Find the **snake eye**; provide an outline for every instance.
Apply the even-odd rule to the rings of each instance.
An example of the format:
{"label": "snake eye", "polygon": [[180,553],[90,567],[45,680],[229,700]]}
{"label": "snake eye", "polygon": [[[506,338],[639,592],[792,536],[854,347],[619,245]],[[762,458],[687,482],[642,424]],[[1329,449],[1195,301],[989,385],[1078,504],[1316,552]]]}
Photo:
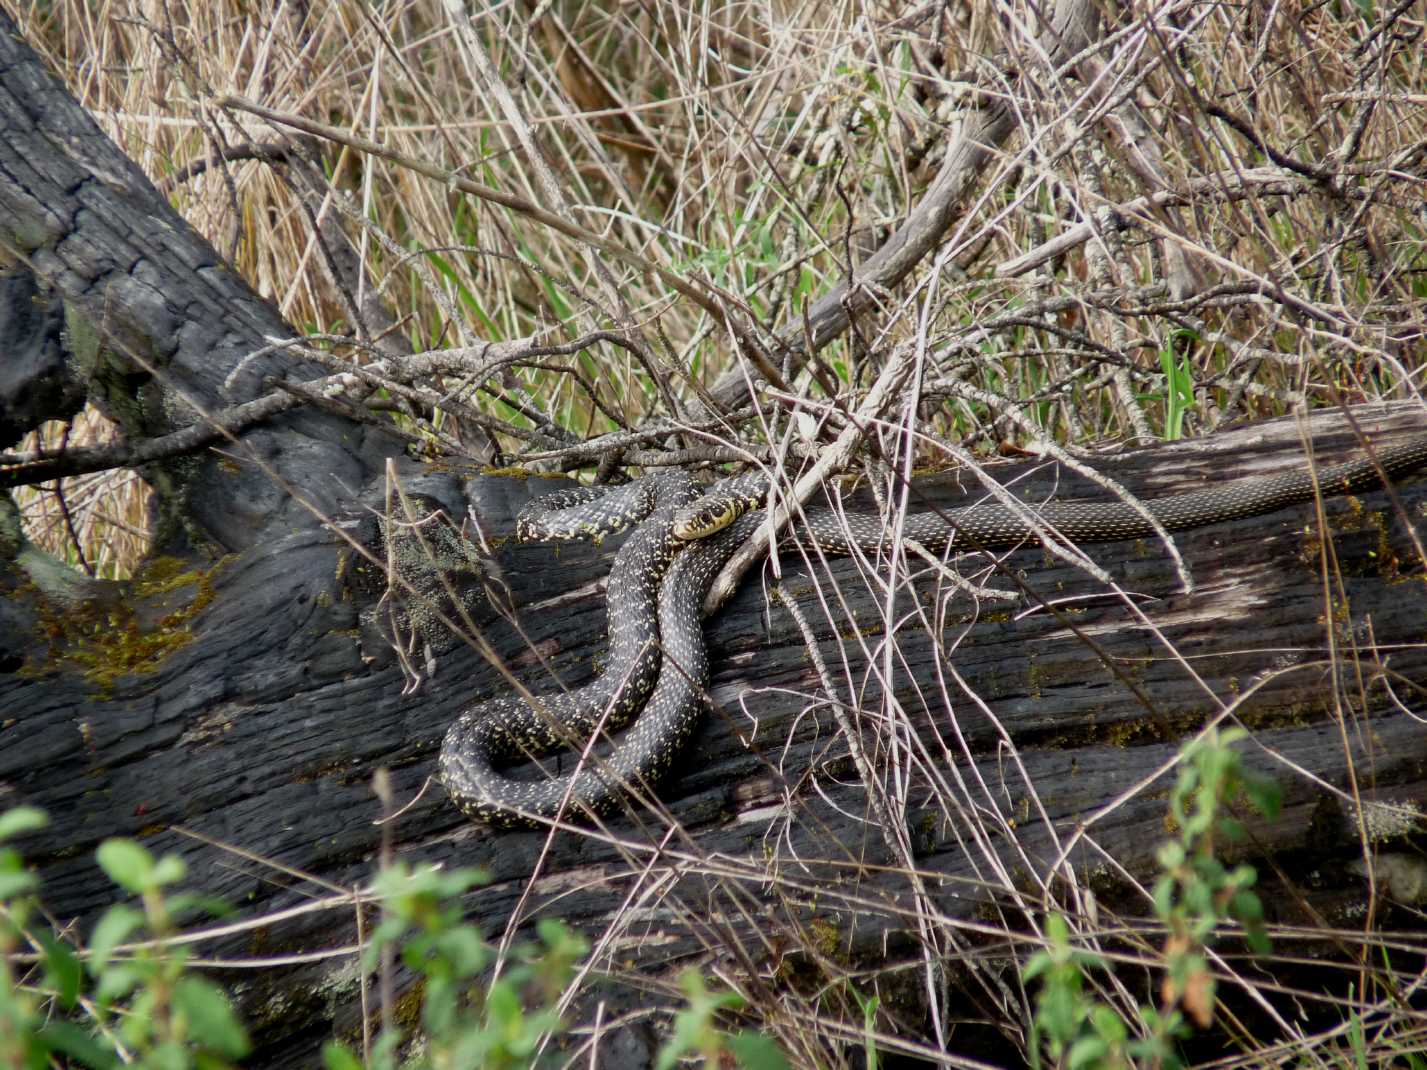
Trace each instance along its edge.
{"label": "snake eye", "polygon": [[727,503],[721,506],[711,505],[690,510],[684,515],[676,516],[673,527],[674,536],[683,541],[691,541],[707,537],[727,526],[734,518]]}
{"label": "snake eye", "polygon": [[761,495],[753,497],[746,495],[723,496],[712,494],[681,511],[675,515],[672,530],[674,537],[682,541],[692,541],[708,537],[726,528],[745,513],[761,504]]}

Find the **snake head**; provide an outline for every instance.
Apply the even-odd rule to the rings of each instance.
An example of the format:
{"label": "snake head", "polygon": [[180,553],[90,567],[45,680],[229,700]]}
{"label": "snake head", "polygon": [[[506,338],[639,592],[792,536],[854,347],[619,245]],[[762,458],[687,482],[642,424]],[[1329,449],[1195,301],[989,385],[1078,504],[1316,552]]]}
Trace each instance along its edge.
{"label": "snake head", "polygon": [[707,537],[723,529],[748,510],[749,506],[741,501],[725,499],[705,502],[697,502],[676,512],[672,528],[674,537],[682,541],[690,541]]}
{"label": "snake head", "polygon": [[675,538],[682,541],[692,541],[710,536],[726,528],[743,515],[762,506],[767,494],[767,481],[761,473],[754,472],[724,480],[714,485],[703,497],[674,512],[672,531]]}

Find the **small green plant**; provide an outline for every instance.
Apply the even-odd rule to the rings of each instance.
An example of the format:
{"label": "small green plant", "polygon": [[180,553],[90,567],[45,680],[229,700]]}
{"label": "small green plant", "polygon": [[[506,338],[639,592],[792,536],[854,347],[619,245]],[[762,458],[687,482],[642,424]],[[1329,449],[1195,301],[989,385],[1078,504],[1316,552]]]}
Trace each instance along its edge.
{"label": "small green plant", "polygon": [[[96,853],[100,867],[138,903],[111,907],[94,927],[88,950],[75,950],[33,920],[39,916],[37,879],[6,840],[45,827],[45,815],[29,807],[0,814],[0,1067],[46,1068],[60,1061],[101,1070],[123,1064],[157,1070],[221,1070],[250,1052],[246,1031],[220,988],[189,966],[187,949],[175,943],[181,917],[198,912],[221,913],[221,903],[169,889],[184,877],[184,864],[174,856],[157,859],[132,840],[107,840]],[[494,980],[483,982],[497,955],[473,926],[463,923],[459,899],[486,879],[479,871],[397,865],[381,871],[373,886],[385,912],[366,950],[364,968],[377,969],[389,948],[421,982],[418,1029],[394,1029],[381,1033],[366,1060],[335,1042],[323,1050],[328,1070],[388,1070],[429,1067],[527,1068],[538,1064],[545,1043],[564,1029],[557,1004],[589,947],[584,938],[552,918],[537,923],[538,943],[517,946]],[[691,1000],[659,1062],[668,1067],[685,1054],[701,1053],[711,1068],[728,1052],[747,1070],[785,1070],[787,1063],[770,1038],[746,1031],[726,1037],[713,1024],[718,1012],[743,1006],[740,996],[710,993],[698,973],[690,971],[682,983]],[[19,976],[14,969],[23,960],[35,968]]]}
{"label": "small green plant", "polygon": [[[203,912],[222,913],[226,908],[212,900],[186,893],[166,895],[163,889],[186,876],[183,861],[171,855],[156,861],[146,849],[130,840],[110,839],[101,844],[95,858],[112,881],[139,898],[141,909],[123,903],[110,908],[101,918],[91,936],[86,966],[94,982],[94,1014],[103,1035],[118,1038],[118,1049],[130,1052],[137,1062],[158,1067],[220,1067],[246,1054],[250,1048],[246,1032],[219,985],[187,968],[188,949],[170,942],[178,931],[177,918]],[[120,947],[137,937],[142,940],[121,954]]]}
{"label": "small green plant", "polygon": [[876,1038],[876,1017],[881,1000],[876,994],[865,998],[854,986],[849,985],[849,991],[863,1013],[863,1039],[864,1061],[866,1070],[878,1070],[880,1062]]}
{"label": "small green plant", "polygon": [[[222,1068],[249,1052],[248,1037],[219,986],[186,968],[186,949],[171,946],[176,916],[211,904],[193,896],[164,897],[163,887],[182,878],[185,869],[177,857],[156,861],[141,847],[127,840],[108,840],[97,851],[97,860],[112,880],[139,898],[141,909],[125,904],[109,908],[95,927],[85,960],[46,929],[31,923],[37,912],[37,882],[11,847],[0,850],[0,1060],[0,1065],[42,1067],[61,1054],[84,1066],[106,1068],[120,1063],[153,1068]],[[38,811],[22,807],[0,816],[0,840],[44,827],[47,819]],[[12,974],[9,964],[17,951],[32,952],[43,972],[42,988]],[[93,1025],[88,1029],[54,1011],[71,1012],[80,1007]],[[123,951],[121,946],[134,937],[149,937]]]}
{"label": "small green plant", "polygon": [[1257,878],[1254,868],[1244,863],[1229,870],[1216,856],[1216,846],[1244,839],[1244,827],[1228,811],[1241,796],[1271,820],[1279,811],[1282,796],[1275,781],[1246,770],[1234,745],[1248,735],[1239,727],[1225,732],[1210,731],[1188,749],[1171,800],[1171,812],[1180,836],[1162,845],[1157,857],[1163,873],[1154,887],[1155,912],[1168,929],[1165,953],[1167,970],[1161,999],[1166,1008],[1181,1004],[1201,1028],[1212,1022],[1216,986],[1204,953],[1218,927],[1231,920],[1241,924],[1248,947],[1257,954],[1268,954],[1271,945],[1263,929],[1263,905],[1252,890]]}
{"label": "small green plant", "polygon": [[1034,1058],[1039,1061],[1042,1044],[1052,1060],[1073,1070],[1148,1064],[1172,1069],[1181,1065],[1174,1044],[1189,1034],[1186,1016],[1202,1029],[1211,1025],[1215,1004],[1215,980],[1208,961],[1208,949],[1224,923],[1237,922],[1250,949],[1262,955],[1271,949],[1263,925],[1263,906],[1252,889],[1257,875],[1250,865],[1227,868],[1216,855],[1216,847],[1243,839],[1244,827],[1228,812],[1242,797],[1270,819],[1278,813],[1281,798],[1276,782],[1245,769],[1235,745],[1248,734],[1238,729],[1208,732],[1185,751],[1169,806],[1178,836],[1162,845],[1157,856],[1162,872],[1152,892],[1155,911],[1167,932],[1163,956],[1165,970],[1158,1008],[1140,1006],[1138,1039],[1131,1040],[1129,1025],[1118,1011],[1085,993],[1087,972],[1105,966],[1098,956],[1073,948],[1066,919],[1055,914],[1046,920],[1047,948],[1033,955],[1024,970],[1026,981],[1041,979],[1033,1024]]}
{"label": "small green plant", "polygon": [[1103,958],[1073,947],[1065,917],[1055,913],[1047,918],[1045,929],[1047,947],[1033,955],[1023,971],[1026,982],[1041,979],[1032,1026],[1034,1058],[1038,1059],[1042,1043],[1055,1064],[1072,1068],[1129,1066],[1127,1048],[1128,1028],[1114,1008],[1088,997],[1084,988],[1088,970],[1105,968]]}
{"label": "small green plant", "polygon": [[407,1037],[399,1031],[381,1034],[366,1065],[345,1047],[331,1043],[323,1052],[328,1070],[389,1070],[398,1066],[476,1066],[494,1069],[532,1066],[545,1039],[563,1028],[555,1004],[587,949],[585,939],[551,918],[536,926],[542,944],[517,947],[511,964],[487,987],[476,982],[493,962],[494,953],[473,926],[462,923],[458,897],[486,880],[478,870],[462,869],[447,873],[431,867],[409,867],[398,864],[380,873],[375,886],[388,914],[374,934],[363,966],[375,969],[384,947],[398,948],[402,963],[424,980],[420,1019],[425,1051],[415,1060],[401,1057],[400,1048]]}
{"label": "small green plant", "polygon": [[716,1018],[723,1011],[742,1009],[747,1001],[735,992],[712,992],[697,970],[688,970],[681,975],[680,984],[689,1000],[689,1007],[676,1016],[673,1036],[659,1054],[655,1070],[671,1070],[681,1058],[698,1054],[707,1070],[715,1070],[728,1064],[721,1061],[725,1052],[731,1054],[738,1065],[746,1070],[787,1070],[787,1061],[773,1040],[765,1035],[748,1030],[729,1035],[716,1028]]}
{"label": "small green plant", "polygon": [[[40,811],[23,806],[0,815],[0,1066],[19,1067],[45,1066],[52,1055],[70,1052],[83,1058],[77,1048],[88,1039],[81,1031],[71,1031],[64,1022],[47,1023],[43,1007],[52,999],[65,1009],[72,1009],[79,994],[80,970],[74,954],[46,933],[42,936],[30,926],[37,911],[38,878],[26,870],[18,850],[3,845],[6,840],[45,827],[47,820]],[[43,976],[44,995],[14,971],[19,954],[29,951],[38,953]]]}
{"label": "small green plant", "polygon": [[1166,441],[1175,441],[1183,438],[1183,428],[1185,415],[1195,410],[1195,386],[1192,366],[1189,357],[1178,357],[1177,352],[1183,348],[1184,343],[1191,343],[1198,340],[1198,333],[1185,329],[1177,329],[1169,332],[1159,350],[1159,359],[1165,378],[1164,401],[1165,408],[1164,425],[1164,437]]}

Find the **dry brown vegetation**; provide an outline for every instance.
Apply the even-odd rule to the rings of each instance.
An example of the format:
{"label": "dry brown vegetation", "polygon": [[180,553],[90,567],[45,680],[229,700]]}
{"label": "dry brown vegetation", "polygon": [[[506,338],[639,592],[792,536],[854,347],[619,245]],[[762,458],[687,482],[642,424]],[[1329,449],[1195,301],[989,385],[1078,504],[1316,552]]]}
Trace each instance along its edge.
{"label": "dry brown vegetation", "polygon": [[[821,356],[843,388],[865,385],[891,349],[921,335],[932,363],[923,431],[981,444],[1090,441],[1200,433],[1230,420],[1288,411],[1294,403],[1408,396],[1419,354],[1424,273],[1420,174],[1427,115],[1420,13],[1400,4],[1390,20],[1346,1],[1298,11],[1187,4],[1122,8],[1094,61],[1099,84],[1043,76],[1007,83],[1007,72],[1035,67],[1018,7],[847,7],[829,4],[604,7],[554,4],[532,23],[525,8],[496,9],[458,29],[435,3],[329,4],[309,18],[284,5],[71,3],[36,5],[24,22],[84,103],[192,221],[294,323],[335,335],[351,330],[350,308],[323,273],[311,214],[360,213],[361,287],[376,287],[415,350],[531,336],[553,344],[620,323],[631,330],[640,358],[614,345],[511,369],[462,399],[518,432],[549,422],[585,437],[687,406],[735,355],[720,324],[658,280],[399,164],[334,144],[320,148],[332,198],[304,201],[284,166],[250,156],[292,133],[214,100],[233,93],[279,113],[323,121],[439,168],[552,207],[658,266],[719,286],[763,326],[797,329],[803,309],[883,240],[935,173],[967,78],[1011,97],[1020,133],[993,162],[935,258]],[[997,271],[1078,221],[1104,228],[1116,206],[1170,188],[1197,195],[1009,279]],[[480,81],[474,40],[510,94],[508,105]],[[143,527],[134,490],[110,511],[131,528]],[[1271,162],[1255,141],[1294,169],[1274,168],[1272,188],[1252,177]],[[419,412],[411,425],[450,429],[450,414]],[[117,529],[97,526],[88,556],[98,559]],[[458,423],[453,436],[478,452],[484,444]],[[220,147],[236,159],[213,167]]]}
{"label": "dry brown vegetation", "polygon": [[[572,446],[606,434],[646,465],[688,459],[675,445],[721,459],[719,443],[780,461],[788,414],[704,416],[700,398],[732,369],[760,375],[719,309],[759,340],[801,340],[808,308],[881,246],[930,187],[977,94],[1011,111],[1016,132],[992,154],[940,244],[895,290],[873,292],[809,371],[789,362],[780,375],[819,414],[831,391],[852,407],[893,360],[918,366],[919,404],[897,412],[864,458],[943,466],[964,447],[984,452],[1197,436],[1236,421],[1367,400],[1421,399],[1427,344],[1427,45],[1421,4],[1406,2],[1103,4],[1104,38],[1070,68],[1044,65],[1030,4],[1008,3],[574,3],[494,5],[462,20],[435,0],[321,3],[60,0],[19,9],[22,28],[102,125],[245,277],[299,327],[329,338],[331,352],[356,361],[525,338],[556,348],[595,331],[614,332],[598,343],[505,366],[478,381],[452,369],[377,407],[431,454],[578,467],[592,458]],[[143,551],[143,487],[125,476],[66,481],[63,496],[32,489],[26,507],[37,540],[121,576]],[[1371,1018],[1373,1058],[1386,1065],[1423,1035],[1412,979],[1383,969],[1341,1006],[1340,1024],[1272,1053],[1230,1023],[1234,1065],[1346,1064],[1352,1015]],[[491,200],[458,192],[441,172],[522,198],[628,251],[622,258]],[[344,229],[357,248],[356,271],[326,268],[322,226]],[[101,423],[54,429],[51,445],[104,436]],[[662,417],[704,429],[672,445]],[[708,302],[675,292],[658,269],[687,280]],[[913,458],[899,458],[897,443],[913,426],[921,444]],[[310,139],[276,116],[336,128]],[[356,320],[374,292],[389,320]],[[1376,958],[1371,934],[1336,934]],[[1105,998],[1134,1004],[1129,990],[1108,986]],[[1152,975],[1157,943],[1139,945]],[[1253,986],[1221,961],[1224,980]]]}

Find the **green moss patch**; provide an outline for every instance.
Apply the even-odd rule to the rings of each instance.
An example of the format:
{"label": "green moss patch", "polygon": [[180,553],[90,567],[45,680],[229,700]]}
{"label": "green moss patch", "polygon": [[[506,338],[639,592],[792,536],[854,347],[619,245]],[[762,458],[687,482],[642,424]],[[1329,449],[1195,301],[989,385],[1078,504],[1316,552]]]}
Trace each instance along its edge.
{"label": "green moss patch", "polygon": [[38,602],[40,630],[50,640],[44,664],[29,669],[37,675],[68,669],[78,672],[95,687],[99,698],[111,697],[120,678],[154,672],[171,654],[193,642],[192,622],[215,598],[211,579],[224,562],[206,570],[185,567],[186,563],[172,557],[159,557],[146,562],[132,580],[124,586],[127,596],[121,600],[97,600],[63,608],[43,599]]}

